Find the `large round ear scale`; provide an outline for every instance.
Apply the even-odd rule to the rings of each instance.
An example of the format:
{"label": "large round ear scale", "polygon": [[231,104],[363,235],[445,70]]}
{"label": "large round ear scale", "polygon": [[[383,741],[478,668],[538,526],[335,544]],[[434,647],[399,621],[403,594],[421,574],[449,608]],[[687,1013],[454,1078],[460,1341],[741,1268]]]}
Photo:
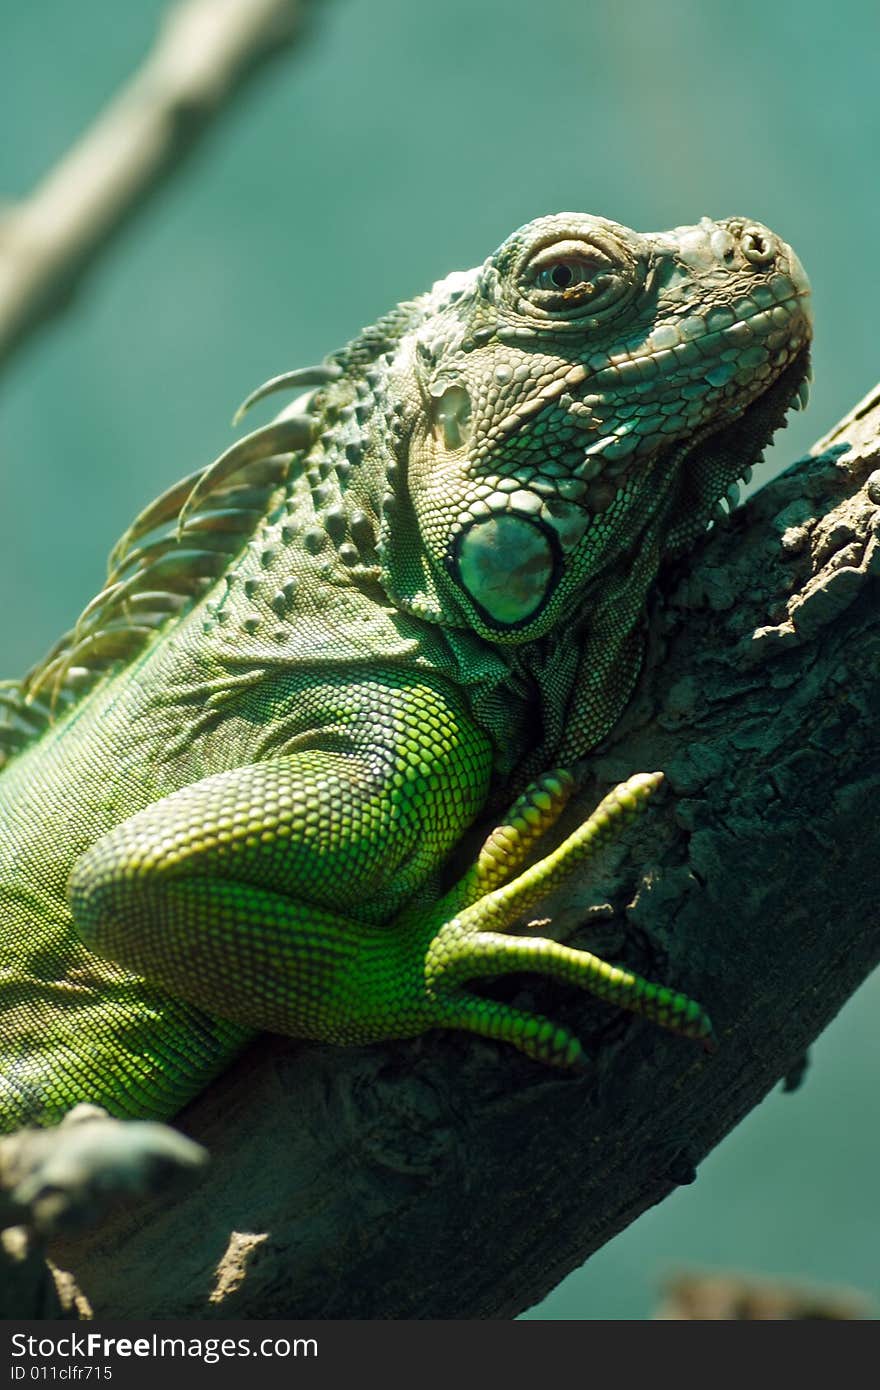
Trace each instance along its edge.
{"label": "large round ear scale", "polygon": [[554,590],[561,563],[559,538],[554,530],[539,519],[512,512],[475,520],[458,532],[447,555],[447,567],[488,626],[507,632],[522,627],[538,616]]}

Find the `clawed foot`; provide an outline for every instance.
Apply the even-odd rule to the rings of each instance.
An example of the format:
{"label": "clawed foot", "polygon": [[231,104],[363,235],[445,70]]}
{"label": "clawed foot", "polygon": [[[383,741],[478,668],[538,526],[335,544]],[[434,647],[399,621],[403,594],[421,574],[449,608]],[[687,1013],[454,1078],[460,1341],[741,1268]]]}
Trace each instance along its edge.
{"label": "clawed foot", "polygon": [[543,1017],[470,993],[464,983],[524,970],[576,985],[608,1002],[636,1013],[677,1034],[714,1046],[711,1022],[700,1005],[683,994],[608,963],[589,952],[574,949],[549,939],[505,935],[512,923],[592,857],[639,814],[662,781],[662,773],[637,774],[608,794],[593,814],[557,848],[529,868],[518,872],[538,839],[555,823],[576,785],[567,770],[555,770],[532,784],[513,806],[505,822],[489,836],[473,866],[430,913],[432,921],[440,924],[429,945],[425,961],[425,982],[435,1015],[435,1025],[463,1029],[510,1043],[534,1059],[567,1069],[584,1064],[581,1043],[569,1030]]}

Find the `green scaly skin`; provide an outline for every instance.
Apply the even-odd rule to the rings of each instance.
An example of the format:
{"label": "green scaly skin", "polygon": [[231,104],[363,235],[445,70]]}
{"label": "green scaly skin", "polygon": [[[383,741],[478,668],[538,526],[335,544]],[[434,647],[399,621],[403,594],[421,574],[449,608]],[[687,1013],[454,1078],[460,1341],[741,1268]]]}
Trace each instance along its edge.
{"label": "green scaly skin", "polygon": [[[290,374],[260,389],[308,388],[290,409],[148,507],[114,549],[107,586],[35,672],[0,691],[6,765],[0,775],[0,1130],[52,1121],[81,1099],[101,1103],[115,1116],[170,1116],[224,1066],[256,1028],[340,1043],[366,1043],[451,1027],[505,1040],[539,1061],[570,1068],[583,1061],[579,1042],[567,1029],[478,994],[474,982],[524,969],[574,984],[691,1038],[710,1038],[707,1014],[686,996],[553,941],[505,934],[510,926],[643,806],[660,774],[634,776],[558,849],[525,870],[524,860],[556,819],[575,782],[569,768],[608,731],[627,702],[640,667],[645,600],[661,560],[692,545],[804,387],[810,326],[807,279],[790,249],[767,229],[735,218],[644,236],[597,217],[560,213],[520,228],[477,270],[447,277],[421,298],[400,306],[321,367]],[[451,890],[437,891],[444,862],[474,820],[517,797],[472,866]]]}

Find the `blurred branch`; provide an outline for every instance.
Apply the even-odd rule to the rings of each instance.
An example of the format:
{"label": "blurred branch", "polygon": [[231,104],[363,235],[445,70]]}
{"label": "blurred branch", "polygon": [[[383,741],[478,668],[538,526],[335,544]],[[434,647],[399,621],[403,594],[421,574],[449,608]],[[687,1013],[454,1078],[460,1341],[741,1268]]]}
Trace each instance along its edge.
{"label": "blurred branch", "polygon": [[816,1287],[799,1281],[767,1279],[733,1273],[682,1273],[664,1280],[662,1300],[654,1316],[661,1320],[866,1320],[874,1317],[870,1298],[859,1291],[846,1288]]}
{"label": "blurred branch", "polygon": [[175,1187],[199,1177],[207,1157],[205,1151],[164,1125],[148,1122],[124,1122],[111,1118],[99,1107],[82,1104],[75,1107],[55,1129],[28,1129],[0,1138],[0,1318],[54,1317],[87,1315],[87,1308],[70,1280],[54,1280],[45,1259],[44,1241],[54,1232],[79,1228],[98,1221],[114,1204],[129,1204],[157,1191],[168,1195]]}
{"label": "blurred branch", "polygon": [[183,158],[250,77],[299,38],[306,0],[178,0],[165,15],[153,48],[142,65],[98,119],[27,199],[0,212],[0,366],[40,324],[67,307],[81,280],[131,216],[183,162]]}

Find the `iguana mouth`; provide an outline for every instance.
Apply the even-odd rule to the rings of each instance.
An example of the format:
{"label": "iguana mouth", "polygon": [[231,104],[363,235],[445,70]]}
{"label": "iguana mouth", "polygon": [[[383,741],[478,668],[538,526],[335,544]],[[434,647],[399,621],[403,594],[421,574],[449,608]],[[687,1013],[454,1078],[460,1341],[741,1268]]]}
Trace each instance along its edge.
{"label": "iguana mouth", "polygon": [[[601,527],[604,513],[630,489],[653,485],[658,496],[667,494],[666,514],[680,517],[691,538],[730,512],[740,502],[740,483],[749,484],[754,466],[763,460],[763,450],[771,443],[777,430],[787,427],[789,410],[806,408],[811,377],[809,345],[802,347],[769,386],[722,425],[712,420],[688,438],[657,454],[652,467],[653,479],[646,478],[643,458],[599,461],[599,470],[576,506],[589,517],[584,536],[589,539],[591,527]],[[656,514],[647,519],[647,528],[656,521]],[[682,542],[672,541],[675,548]]]}
{"label": "iguana mouth", "polygon": [[750,483],[753,466],[763,460],[763,453],[778,430],[786,427],[789,410],[805,408],[809,397],[810,351],[808,345],[801,348],[770,386],[727,423],[718,428],[709,427],[703,436],[688,444],[687,452],[679,469],[679,479],[671,514],[681,519],[668,534],[667,549],[676,552],[731,511],[739,503],[740,483]]}
{"label": "iguana mouth", "polygon": [[[654,472],[659,490],[661,479],[672,477],[671,466],[693,472],[693,463],[708,440],[726,461],[724,485],[713,488],[709,479],[708,489],[690,495],[689,506],[705,510],[707,505],[714,511],[738,479],[748,483],[751,469],[777,429],[784,427],[787,410],[806,407],[810,377],[808,341],[802,348],[803,335],[793,334],[793,342],[782,349],[778,355],[790,354],[768,386],[760,382],[752,400],[733,406],[727,421],[723,415],[699,425],[686,437],[656,451]],[[596,522],[629,489],[647,485],[644,455],[631,448],[620,457],[617,452],[630,437],[632,427],[628,422],[587,448],[575,476],[589,480],[578,502]],[[735,443],[746,461],[731,473]],[[603,387],[603,372],[590,381],[591,393]],[[796,295],[780,307],[793,316],[793,305],[800,296]],[[764,315],[758,315],[750,322],[760,330]],[[721,335],[707,335],[706,342]],[[737,497],[727,500],[735,506]],[[650,353],[645,360],[655,360]]]}

